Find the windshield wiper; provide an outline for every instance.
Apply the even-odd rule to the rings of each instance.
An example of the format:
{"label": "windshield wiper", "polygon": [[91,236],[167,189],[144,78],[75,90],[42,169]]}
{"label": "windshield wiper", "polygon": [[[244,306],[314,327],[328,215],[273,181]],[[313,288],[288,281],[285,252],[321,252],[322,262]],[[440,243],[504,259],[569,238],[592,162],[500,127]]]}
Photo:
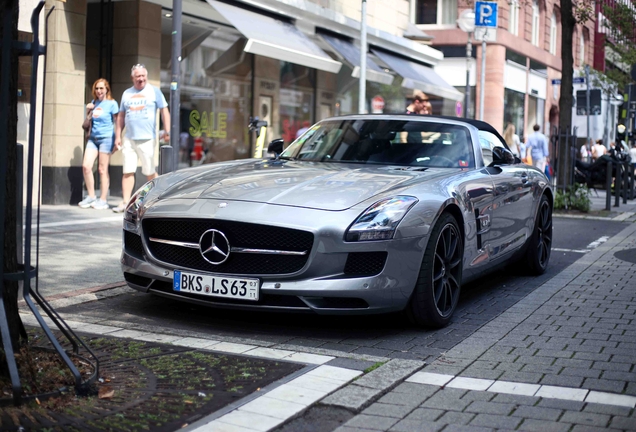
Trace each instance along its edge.
{"label": "windshield wiper", "polygon": [[407,166],[403,167],[395,167],[395,166],[391,168],[396,170],[411,171],[424,171],[428,169],[430,168],[428,167],[411,167]]}
{"label": "windshield wiper", "polygon": [[295,161],[296,159],[295,157],[287,156],[279,156],[279,158],[277,159],[284,160]]}

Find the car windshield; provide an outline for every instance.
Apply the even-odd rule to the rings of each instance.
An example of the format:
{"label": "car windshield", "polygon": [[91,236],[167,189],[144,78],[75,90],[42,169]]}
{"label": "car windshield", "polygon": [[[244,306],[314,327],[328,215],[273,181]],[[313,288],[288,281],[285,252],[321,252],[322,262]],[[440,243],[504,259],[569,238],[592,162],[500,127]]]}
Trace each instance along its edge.
{"label": "car windshield", "polygon": [[310,161],[411,166],[416,167],[451,167],[467,168],[474,167],[474,159],[469,131],[465,126],[428,121],[393,120],[379,119],[351,119],[337,120],[320,121],[297,139],[281,154],[281,158]]}

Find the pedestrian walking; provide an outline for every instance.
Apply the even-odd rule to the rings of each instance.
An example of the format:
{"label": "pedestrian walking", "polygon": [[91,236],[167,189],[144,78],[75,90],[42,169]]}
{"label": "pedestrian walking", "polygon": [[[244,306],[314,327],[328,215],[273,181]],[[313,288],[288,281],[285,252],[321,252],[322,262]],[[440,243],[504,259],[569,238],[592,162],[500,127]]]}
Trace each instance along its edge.
{"label": "pedestrian walking", "polygon": [[546,165],[549,161],[549,152],[548,141],[545,135],[540,132],[539,133],[540,127],[537,123],[533,127],[534,133],[529,135],[526,141],[526,152],[529,152],[534,166],[541,170],[541,172],[545,172]]}
{"label": "pedestrian walking", "polygon": [[[110,86],[106,79],[100,78],[93,83],[92,90],[93,100],[86,105],[87,113],[83,127],[88,137],[82,165],[83,174],[88,196],[78,203],[80,208],[109,209],[107,199],[110,182],[108,169],[114,145],[114,132],[119,110],[117,102],[112,98]],[[98,170],[100,178],[100,198],[96,199],[93,166],[96,159],[98,159]]]}
{"label": "pedestrian walking", "polygon": [[[121,101],[120,110],[115,131],[115,150],[121,149],[123,158],[123,165],[122,188],[123,200],[117,207],[113,208],[114,212],[123,212],[131,196],[135,181],[134,177],[139,159],[141,162],[141,170],[148,180],[154,179],[157,175],[154,164],[154,157],[157,140],[156,133],[156,112],[160,110],[164,128],[163,139],[169,141],[170,131],[170,115],[167,102],[160,90],[147,82],[147,68],[142,64],[135,64],[131,70],[131,75],[133,86],[123,92]],[[125,125],[126,132],[122,142],[121,132]]]}
{"label": "pedestrian walking", "polygon": [[506,143],[511,151],[515,156],[520,157],[521,153],[520,152],[520,140],[519,136],[515,132],[515,127],[512,123],[508,123],[504,132],[503,137]]}

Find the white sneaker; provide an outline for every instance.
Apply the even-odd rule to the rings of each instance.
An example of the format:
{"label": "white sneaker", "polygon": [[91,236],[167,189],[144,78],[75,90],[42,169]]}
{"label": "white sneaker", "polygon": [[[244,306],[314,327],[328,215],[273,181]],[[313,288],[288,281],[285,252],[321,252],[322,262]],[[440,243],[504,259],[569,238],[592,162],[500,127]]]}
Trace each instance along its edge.
{"label": "white sneaker", "polygon": [[107,202],[103,200],[99,199],[96,199],[91,205],[92,208],[99,210],[104,210],[109,209],[109,206]]}
{"label": "white sneaker", "polygon": [[125,205],[122,201],[118,206],[112,208],[112,211],[116,213],[123,213],[125,210]]}
{"label": "white sneaker", "polygon": [[96,197],[92,197],[88,196],[77,204],[81,208],[85,209],[90,208],[92,204],[96,201],[97,201]]}

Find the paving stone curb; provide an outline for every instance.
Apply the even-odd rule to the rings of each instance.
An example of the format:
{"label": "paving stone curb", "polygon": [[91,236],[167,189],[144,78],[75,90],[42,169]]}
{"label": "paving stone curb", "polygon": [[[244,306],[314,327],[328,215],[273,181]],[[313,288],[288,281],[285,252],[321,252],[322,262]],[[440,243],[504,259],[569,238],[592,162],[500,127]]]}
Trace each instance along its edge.
{"label": "paving stone curb", "polygon": [[358,412],[367,407],[381,396],[395,387],[405,379],[425,366],[425,362],[410,360],[394,359],[363,376],[355,381],[320,401],[320,404],[327,405],[336,406],[348,409]]}

